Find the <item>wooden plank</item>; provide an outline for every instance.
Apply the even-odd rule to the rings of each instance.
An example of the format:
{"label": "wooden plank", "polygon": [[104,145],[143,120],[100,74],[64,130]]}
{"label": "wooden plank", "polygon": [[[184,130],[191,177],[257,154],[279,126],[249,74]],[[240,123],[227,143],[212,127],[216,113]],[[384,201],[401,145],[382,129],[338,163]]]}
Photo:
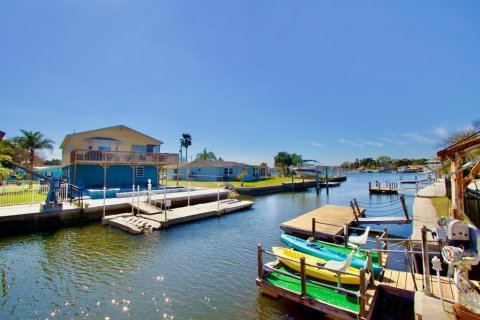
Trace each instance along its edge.
{"label": "wooden plank", "polygon": [[406,287],[407,276],[407,272],[399,272],[398,281],[397,280],[397,285],[396,287],[401,289],[405,289]]}
{"label": "wooden plank", "polygon": [[352,209],[345,206],[327,205],[306,213],[281,224],[281,228],[286,232],[303,234],[307,235],[311,235],[312,231],[312,220],[314,217],[316,221],[322,223],[317,223],[315,230],[316,234],[328,236],[343,234],[343,224],[351,225],[354,218]]}

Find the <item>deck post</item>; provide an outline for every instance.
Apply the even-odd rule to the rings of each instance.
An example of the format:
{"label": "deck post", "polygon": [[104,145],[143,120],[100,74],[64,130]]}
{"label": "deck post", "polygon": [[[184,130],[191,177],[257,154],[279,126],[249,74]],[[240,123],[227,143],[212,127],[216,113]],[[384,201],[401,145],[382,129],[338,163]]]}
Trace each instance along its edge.
{"label": "deck post", "polygon": [[345,248],[348,248],[348,240],[349,236],[348,233],[348,229],[347,224],[344,224],[344,244]]}
{"label": "deck post", "polygon": [[353,200],[353,201],[356,209],[359,216],[362,216],[360,209],[358,205],[358,203],[355,197]]}
{"label": "deck post", "polygon": [[359,314],[361,318],[365,318],[366,312],[366,290],[365,273],[365,269],[363,268],[361,269],[360,270],[360,274],[359,303],[360,311],[359,309]]}
{"label": "deck post", "polygon": [[408,254],[408,249],[405,249],[405,253],[406,257],[409,267],[410,271],[410,276],[411,274],[413,282],[415,290],[416,291],[418,291],[417,285],[415,280],[415,276],[411,259],[409,252]]}
{"label": "deck post", "polygon": [[367,258],[367,263],[368,271],[370,275],[369,280],[369,284],[374,285],[374,278],[373,261],[370,250],[368,249],[365,250],[365,251]]}
{"label": "deck post", "polygon": [[353,211],[354,216],[357,223],[359,223],[358,216],[357,216],[355,208],[352,201],[350,201],[350,205]]}
{"label": "deck post", "polygon": [[408,212],[407,205],[406,207],[405,199],[403,195],[401,195],[400,198],[401,203],[405,216],[407,220],[407,223],[410,223],[410,218]]}
{"label": "deck post", "polygon": [[316,219],[314,218],[312,218],[312,237],[315,238],[315,236],[316,230],[315,232]]}
{"label": "deck post", "polygon": [[137,207],[138,205],[137,210],[137,216],[140,212],[140,188],[138,184],[137,186]]}
{"label": "deck post", "polygon": [[[387,227],[384,227],[384,230],[385,238],[388,238],[388,231]],[[383,250],[384,248],[384,250],[388,250],[388,241],[385,241],[384,246]]]}
{"label": "deck post", "polygon": [[378,260],[381,265],[382,259],[382,251],[379,250],[383,249],[381,247],[380,240],[380,236],[377,235],[376,238],[376,248],[378,251]]}
{"label": "deck post", "polygon": [[257,245],[258,268],[258,272],[257,274],[259,279],[262,279],[263,275],[263,252],[262,245],[260,244]]}
{"label": "deck post", "polygon": [[428,253],[428,246],[426,236],[427,229],[424,224],[421,229],[422,249],[423,271],[423,290],[426,295],[431,296],[430,279],[430,269]]}
{"label": "deck post", "polygon": [[328,168],[326,165],[325,170],[326,176],[325,180],[326,184],[326,190],[328,196],[329,194],[329,185],[328,172]]}
{"label": "deck post", "polygon": [[301,295],[302,297],[306,295],[306,274],[305,261],[305,257],[302,256],[300,259],[300,267],[301,285]]}

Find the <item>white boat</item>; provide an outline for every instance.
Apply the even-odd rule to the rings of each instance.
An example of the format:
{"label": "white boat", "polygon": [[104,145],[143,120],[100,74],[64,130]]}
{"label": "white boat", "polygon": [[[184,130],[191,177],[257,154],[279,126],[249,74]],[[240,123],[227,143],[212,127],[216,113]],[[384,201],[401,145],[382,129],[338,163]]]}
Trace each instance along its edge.
{"label": "white boat", "polygon": [[301,177],[306,178],[315,178],[317,174],[318,171],[319,175],[322,171],[322,167],[320,166],[318,161],[314,160],[303,160],[303,161],[302,165],[293,168],[294,172]]}

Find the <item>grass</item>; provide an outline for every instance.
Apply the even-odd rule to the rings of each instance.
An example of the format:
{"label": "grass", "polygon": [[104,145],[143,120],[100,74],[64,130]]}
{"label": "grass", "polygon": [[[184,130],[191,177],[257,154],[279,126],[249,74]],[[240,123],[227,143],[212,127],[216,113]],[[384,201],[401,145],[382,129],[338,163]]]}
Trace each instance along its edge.
{"label": "grass", "polygon": [[[292,183],[292,177],[279,177],[275,176],[273,177],[264,179],[256,181],[247,181],[243,182],[243,187],[258,187],[267,186],[280,185],[283,183]],[[191,187],[196,187],[217,188],[220,184],[220,187],[223,186],[224,182],[212,182],[196,181],[192,181],[180,180],[178,185],[187,186],[189,183]],[[236,181],[231,181],[227,182],[237,187],[241,187],[242,182]],[[168,180],[166,184],[172,186],[176,186],[176,180]],[[294,182],[300,182],[304,180],[300,178],[294,178]]]}
{"label": "grass", "polygon": [[438,218],[439,217],[447,216],[449,215],[449,211],[451,207],[451,201],[447,198],[449,197],[443,196],[445,197],[441,197],[433,198],[431,199],[432,203],[436,210]]}

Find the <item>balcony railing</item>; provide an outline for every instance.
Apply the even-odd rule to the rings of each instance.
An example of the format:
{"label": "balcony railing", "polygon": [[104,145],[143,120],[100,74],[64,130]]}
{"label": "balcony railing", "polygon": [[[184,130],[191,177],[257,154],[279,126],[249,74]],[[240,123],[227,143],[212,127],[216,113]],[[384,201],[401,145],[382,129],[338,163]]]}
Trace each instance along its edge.
{"label": "balcony railing", "polygon": [[118,164],[133,163],[170,165],[175,164],[179,161],[179,154],[163,153],[135,152],[111,151],[89,150],[73,150],[71,153],[70,163],[82,164],[106,162],[113,164],[117,163]]}

